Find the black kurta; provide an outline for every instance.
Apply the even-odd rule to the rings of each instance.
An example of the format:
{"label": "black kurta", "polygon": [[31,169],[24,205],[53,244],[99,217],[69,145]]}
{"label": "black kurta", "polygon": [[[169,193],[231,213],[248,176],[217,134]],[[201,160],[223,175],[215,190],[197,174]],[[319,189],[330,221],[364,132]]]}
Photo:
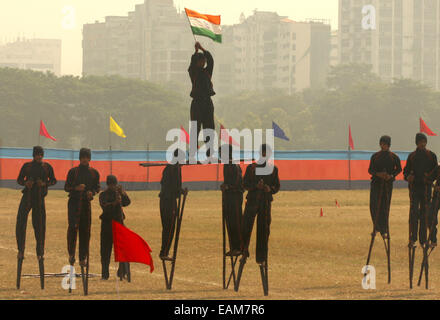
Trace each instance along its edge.
{"label": "black kurta", "polygon": [[177,163],[176,165],[167,165],[163,170],[161,182],[161,190],[159,195],[160,199],[160,210],[162,225],[162,244],[160,254],[160,256],[168,256],[171,244],[173,240],[176,220],[178,214],[177,209],[177,200],[182,191],[181,167]]}
{"label": "black kurta", "polygon": [[[26,187],[22,190],[23,195],[21,199],[18,211],[16,223],[16,236],[18,251],[24,255],[25,247],[27,221],[30,210],[32,210],[32,221],[36,242],[36,255],[42,257],[44,254],[46,223],[45,198],[48,192],[48,187],[55,185],[57,183],[52,166],[46,162],[39,163],[34,161],[23,164],[16,182],[23,187],[27,181],[34,181],[31,190]],[[44,185],[40,187],[37,183],[39,179]]]}
{"label": "black kurta", "polygon": [[[129,205],[132,202],[125,192],[120,194],[121,199],[120,203],[116,201],[117,199],[116,191],[107,189],[99,195],[100,205],[103,211],[100,217],[101,221],[101,251],[102,277],[108,280],[109,276],[109,266],[113,244],[112,221],[114,220],[123,225],[125,218],[123,208]],[[120,263],[118,274],[126,271],[121,271],[125,264]]]}
{"label": "black kurta", "polygon": [[[87,192],[90,191],[94,197],[100,190],[100,177],[98,171],[88,166],[79,165],[79,166],[71,169],[68,173],[65,185],[65,191],[69,193],[68,208],[68,227],[67,238],[68,252],[73,265],[76,248],[77,235],[79,231],[79,257],[80,261],[84,261],[88,257],[89,248],[91,221],[91,201],[87,197]],[[86,186],[83,192],[77,191],[75,189],[79,184],[83,184]]]}
{"label": "black kurta", "polygon": [[[249,255],[248,250],[254,222],[256,216],[258,215],[257,222],[257,234],[256,257],[257,264],[267,261],[268,249],[268,243],[270,231],[271,217],[271,204],[273,200],[273,194],[276,194],[280,189],[280,182],[278,174],[278,169],[275,165],[271,174],[261,176],[256,174],[256,168],[264,166],[262,165],[251,164],[247,167],[244,179],[244,187],[248,192],[243,221],[243,251],[245,255]],[[258,182],[262,179],[265,185],[269,186],[270,190],[269,192],[257,189]]]}
{"label": "black kurta", "polygon": [[224,182],[226,189],[222,194],[223,209],[223,213],[227,227],[229,243],[231,252],[237,250],[241,250],[243,245],[241,230],[242,220],[243,188],[243,184],[242,171],[240,166],[236,164],[225,164],[223,168]]}
{"label": "black kurta", "polygon": [[429,216],[430,213],[429,208],[431,204],[432,184],[437,175],[438,168],[437,157],[432,151],[425,149],[426,150],[417,149],[408,156],[406,167],[404,169],[404,176],[406,181],[411,174],[415,177],[413,182],[409,183],[410,203],[410,216],[409,220],[410,228],[410,239],[413,243],[417,241],[417,233],[419,233],[419,240],[422,245],[426,242],[427,232],[428,227],[426,221],[431,219]]}
{"label": "black kurta", "polygon": [[[387,234],[389,235],[389,212],[392,195],[393,185],[396,176],[402,171],[400,158],[395,153],[388,151],[379,151],[371,157],[369,169],[368,171],[371,176],[370,201],[370,212],[375,230],[381,233],[382,235]],[[392,179],[386,181],[376,175],[379,173],[386,173],[392,176]]]}

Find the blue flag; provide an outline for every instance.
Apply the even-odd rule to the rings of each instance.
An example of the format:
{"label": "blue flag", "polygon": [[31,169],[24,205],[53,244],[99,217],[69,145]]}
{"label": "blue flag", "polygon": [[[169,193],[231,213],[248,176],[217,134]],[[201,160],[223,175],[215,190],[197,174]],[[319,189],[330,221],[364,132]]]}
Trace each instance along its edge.
{"label": "blue flag", "polygon": [[283,130],[274,122],[272,123],[272,127],[274,131],[274,135],[275,137],[283,140],[290,141],[290,140],[285,134]]}

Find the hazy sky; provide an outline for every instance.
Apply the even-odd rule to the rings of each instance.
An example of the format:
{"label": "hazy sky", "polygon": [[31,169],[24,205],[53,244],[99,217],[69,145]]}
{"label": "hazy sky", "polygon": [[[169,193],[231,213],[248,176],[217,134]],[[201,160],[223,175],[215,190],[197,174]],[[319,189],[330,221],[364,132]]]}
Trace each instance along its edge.
{"label": "hazy sky", "polygon": [[[13,0],[9,1],[3,0],[0,3],[0,43],[9,42],[15,39],[19,36],[29,38],[51,38],[62,39],[63,44],[62,61],[62,74],[69,74],[80,75],[82,68],[82,24],[87,23],[92,23],[96,20],[103,21],[104,17],[110,15],[126,15],[128,11],[134,10],[135,4],[143,3],[143,0]],[[338,21],[338,0],[192,0],[174,0],[175,5],[181,8],[187,7],[203,13],[216,14],[222,15],[222,24],[229,24],[237,23],[241,12],[248,16],[256,9],[263,11],[275,11],[281,15],[288,16],[292,19],[300,21],[308,18],[327,19],[331,21],[332,29],[336,29]],[[75,18],[74,22],[65,19],[69,12],[74,12]]]}

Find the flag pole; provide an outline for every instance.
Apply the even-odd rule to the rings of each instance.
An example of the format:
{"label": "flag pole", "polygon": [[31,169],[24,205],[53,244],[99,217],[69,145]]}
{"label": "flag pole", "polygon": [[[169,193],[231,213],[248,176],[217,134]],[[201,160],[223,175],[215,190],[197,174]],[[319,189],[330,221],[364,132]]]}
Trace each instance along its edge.
{"label": "flag pole", "polygon": [[349,145],[348,147],[348,178],[349,190],[351,190],[351,149]]}
{"label": "flag pole", "polygon": [[2,140],[0,137],[0,186],[1,188],[2,180],[2,157],[1,153],[2,149],[1,150],[2,146]]}
{"label": "flag pole", "polygon": [[38,146],[40,146],[40,141],[41,137],[40,133],[41,125],[41,120],[40,118],[40,123],[38,133]]}
{"label": "flag pole", "polygon": [[187,13],[186,11],[186,7],[185,9],[185,14],[187,17],[187,18],[191,31],[192,34],[195,42],[197,42],[197,41],[193,32],[192,27],[191,29],[191,24]]}
{"label": "flag pole", "polygon": [[110,165],[110,175],[112,175],[112,153],[111,138],[111,132],[109,127],[109,134],[108,132],[109,142],[109,149]]}
{"label": "flag pole", "polygon": [[[149,190],[149,186],[150,174],[150,167],[148,167],[147,170],[147,190]],[[147,163],[149,163],[150,159],[150,145],[148,142],[147,147]]]}

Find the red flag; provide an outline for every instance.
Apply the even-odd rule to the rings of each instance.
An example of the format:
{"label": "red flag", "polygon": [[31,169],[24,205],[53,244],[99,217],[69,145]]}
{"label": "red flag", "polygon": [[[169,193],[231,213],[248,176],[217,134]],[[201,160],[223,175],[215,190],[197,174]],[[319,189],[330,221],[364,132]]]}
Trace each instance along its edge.
{"label": "red flag", "polygon": [[354,144],[351,131],[351,127],[349,124],[349,146],[351,150],[354,150]]}
{"label": "red flag", "polygon": [[152,258],[150,254],[152,251],[147,242],[138,235],[121,224],[113,220],[112,225],[114,248],[115,262],[135,262],[145,264],[150,266],[150,272],[153,272],[154,266]]}
{"label": "red flag", "polygon": [[186,142],[186,144],[190,144],[190,137],[188,133],[183,127],[184,126],[181,126],[181,130],[180,139],[181,142]]}
{"label": "red flag", "polygon": [[425,133],[429,136],[437,136],[426,124],[422,118],[420,118],[420,131],[421,133]]}
{"label": "red flag", "polygon": [[221,140],[226,143],[240,147],[240,144],[235,141],[232,137],[230,137],[228,133],[222,124],[220,123]]}
{"label": "red flag", "polygon": [[40,136],[41,136],[45,137],[54,141],[56,141],[56,139],[49,134],[47,130],[43,121],[41,119],[40,122],[40,133],[39,131]]}
{"label": "red flag", "polygon": [[337,199],[335,199],[336,208],[337,206],[339,209],[340,205],[341,204],[339,204]]}
{"label": "red flag", "polygon": [[323,210],[321,207],[320,216],[321,217],[325,216],[324,215]]}

